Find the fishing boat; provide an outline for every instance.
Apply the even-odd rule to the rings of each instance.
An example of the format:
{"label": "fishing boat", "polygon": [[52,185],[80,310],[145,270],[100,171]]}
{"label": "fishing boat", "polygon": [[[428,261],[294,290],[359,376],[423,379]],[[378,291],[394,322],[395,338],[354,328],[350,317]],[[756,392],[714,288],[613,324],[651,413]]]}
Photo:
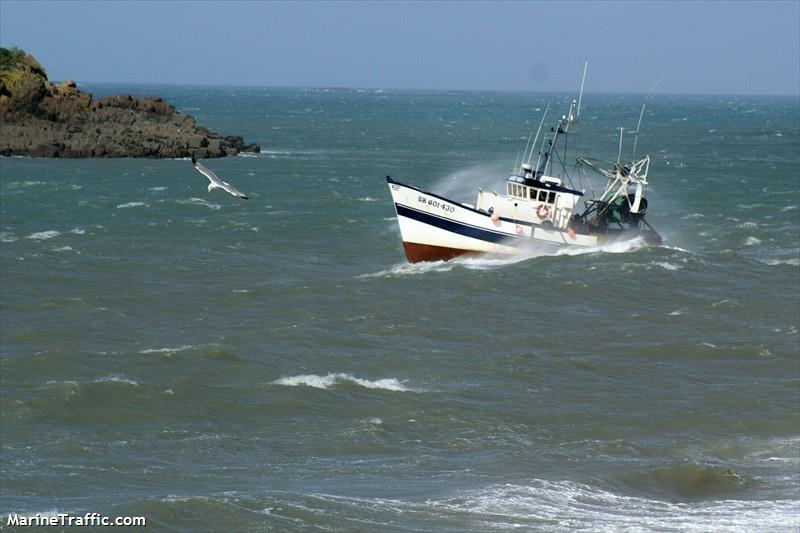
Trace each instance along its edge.
{"label": "fishing boat", "polygon": [[[623,131],[620,127],[619,157],[605,169],[599,161],[576,155],[576,167],[593,170],[607,179],[602,193],[591,199],[585,199],[585,191],[575,188],[566,167],[566,140],[571,126],[579,120],[583,81],[580,94],[542,142],[536,164],[531,163],[549,106],[545,111],[532,144],[530,135],[520,164],[519,156],[513,171],[505,181],[505,191],[490,192],[479,189],[475,204],[466,204],[386,177],[395,208],[406,258],[411,262],[448,260],[459,256],[485,254],[508,256],[519,254],[522,250],[556,249],[567,247],[595,247],[616,241],[638,238],[649,244],[661,244],[661,237],[645,219],[648,203],[645,196],[650,162],[649,155],[635,160],[635,140],[633,161],[621,163]],[[643,105],[635,134],[637,139],[644,111]],[[560,169],[553,170],[553,160],[561,161]]]}

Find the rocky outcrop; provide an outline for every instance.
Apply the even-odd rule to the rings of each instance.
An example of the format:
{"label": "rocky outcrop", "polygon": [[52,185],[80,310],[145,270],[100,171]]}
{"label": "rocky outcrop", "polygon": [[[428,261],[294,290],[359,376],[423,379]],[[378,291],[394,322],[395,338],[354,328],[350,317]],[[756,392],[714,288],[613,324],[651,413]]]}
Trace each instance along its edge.
{"label": "rocky outcrop", "polygon": [[49,82],[45,71],[33,57],[15,49],[0,49],[0,155],[26,155],[38,157],[80,158],[85,157],[144,157],[161,158],[194,157],[199,158],[222,157],[243,152],[258,152],[261,148],[256,144],[246,145],[240,136],[222,136],[197,125],[194,117],[177,112],[173,106],[160,98],[138,98],[126,95],[94,100],[92,95],[79,90],[75,82],[70,80],[57,84]]}

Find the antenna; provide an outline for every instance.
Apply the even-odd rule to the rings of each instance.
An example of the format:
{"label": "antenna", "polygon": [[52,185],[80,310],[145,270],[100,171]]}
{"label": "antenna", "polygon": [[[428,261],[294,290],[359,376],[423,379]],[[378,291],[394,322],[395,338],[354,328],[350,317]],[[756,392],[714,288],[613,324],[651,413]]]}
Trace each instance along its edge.
{"label": "antenna", "polygon": [[[522,154],[522,160],[524,163],[525,159],[525,155],[527,154],[531,139],[533,135],[533,131],[531,130],[527,141],[526,146]],[[516,172],[518,162],[516,162],[515,165],[515,170]],[[534,141],[534,145],[535,143],[537,141]],[[537,135],[538,137],[538,132]]]}
{"label": "antenna", "polygon": [[584,67],[581,85],[577,106],[575,117],[576,122],[578,120],[580,113],[581,104],[584,87],[585,80],[588,64],[588,62],[585,62]]}
{"label": "antenna", "polygon": [[634,142],[632,158],[634,161],[636,158],[636,149],[638,142],[638,137],[645,110],[646,104],[657,87],[663,79],[663,76],[658,79],[649,92],[645,98],[643,105],[641,109],[640,116],[638,121],[636,130],[634,133]]}
{"label": "antenna", "polygon": [[618,156],[616,162],[619,166],[621,156],[623,137],[624,128],[620,126],[619,131],[620,129],[619,147]]}
{"label": "antenna", "polygon": [[638,121],[636,130],[634,133],[634,140],[632,158],[634,161],[636,158],[636,149],[638,141],[638,137],[640,128],[645,110],[646,101],[641,108],[640,116]]}
{"label": "antenna", "polygon": [[[527,162],[529,165],[532,158],[532,154],[536,144],[544,122],[550,107],[550,103],[548,103],[544,112],[537,131],[536,136],[531,147],[530,153],[528,157]],[[523,161],[524,159],[524,153],[523,155]],[[526,149],[527,151],[527,146]]]}

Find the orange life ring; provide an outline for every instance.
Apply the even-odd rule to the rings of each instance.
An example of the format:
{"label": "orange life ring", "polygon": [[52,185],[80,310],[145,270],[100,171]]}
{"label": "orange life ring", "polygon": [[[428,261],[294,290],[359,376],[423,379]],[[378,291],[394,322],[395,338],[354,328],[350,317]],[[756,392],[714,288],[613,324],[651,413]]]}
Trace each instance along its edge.
{"label": "orange life ring", "polygon": [[541,204],[536,210],[536,214],[538,218],[542,219],[546,219],[548,218],[550,214],[550,210],[548,206],[544,204]]}

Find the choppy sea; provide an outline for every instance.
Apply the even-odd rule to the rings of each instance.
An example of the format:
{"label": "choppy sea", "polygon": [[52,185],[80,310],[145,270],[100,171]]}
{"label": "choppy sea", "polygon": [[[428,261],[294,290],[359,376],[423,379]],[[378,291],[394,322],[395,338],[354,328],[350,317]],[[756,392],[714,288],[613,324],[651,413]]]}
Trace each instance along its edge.
{"label": "choppy sea", "polygon": [[[0,167],[0,511],[5,530],[9,513],[143,515],[154,531],[798,531],[800,518],[800,103],[796,97],[654,96],[647,105],[637,150],[651,154],[648,221],[664,236],[664,246],[649,247],[635,241],[576,253],[526,254],[512,260],[481,258],[412,265],[405,261],[385,176],[470,202],[478,187],[499,190],[548,103],[559,115],[573,96],[556,94],[94,85],[85,88],[99,97],[127,92],[162,96],[212,130],[262,144],[262,152],[204,163],[251,197],[247,202],[213,190],[187,160],[1,158]],[[611,160],[617,156],[619,127],[635,130],[643,95],[585,95],[581,120],[569,142],[581,153]],[[624,157],[634,138],[625,132]]]}

